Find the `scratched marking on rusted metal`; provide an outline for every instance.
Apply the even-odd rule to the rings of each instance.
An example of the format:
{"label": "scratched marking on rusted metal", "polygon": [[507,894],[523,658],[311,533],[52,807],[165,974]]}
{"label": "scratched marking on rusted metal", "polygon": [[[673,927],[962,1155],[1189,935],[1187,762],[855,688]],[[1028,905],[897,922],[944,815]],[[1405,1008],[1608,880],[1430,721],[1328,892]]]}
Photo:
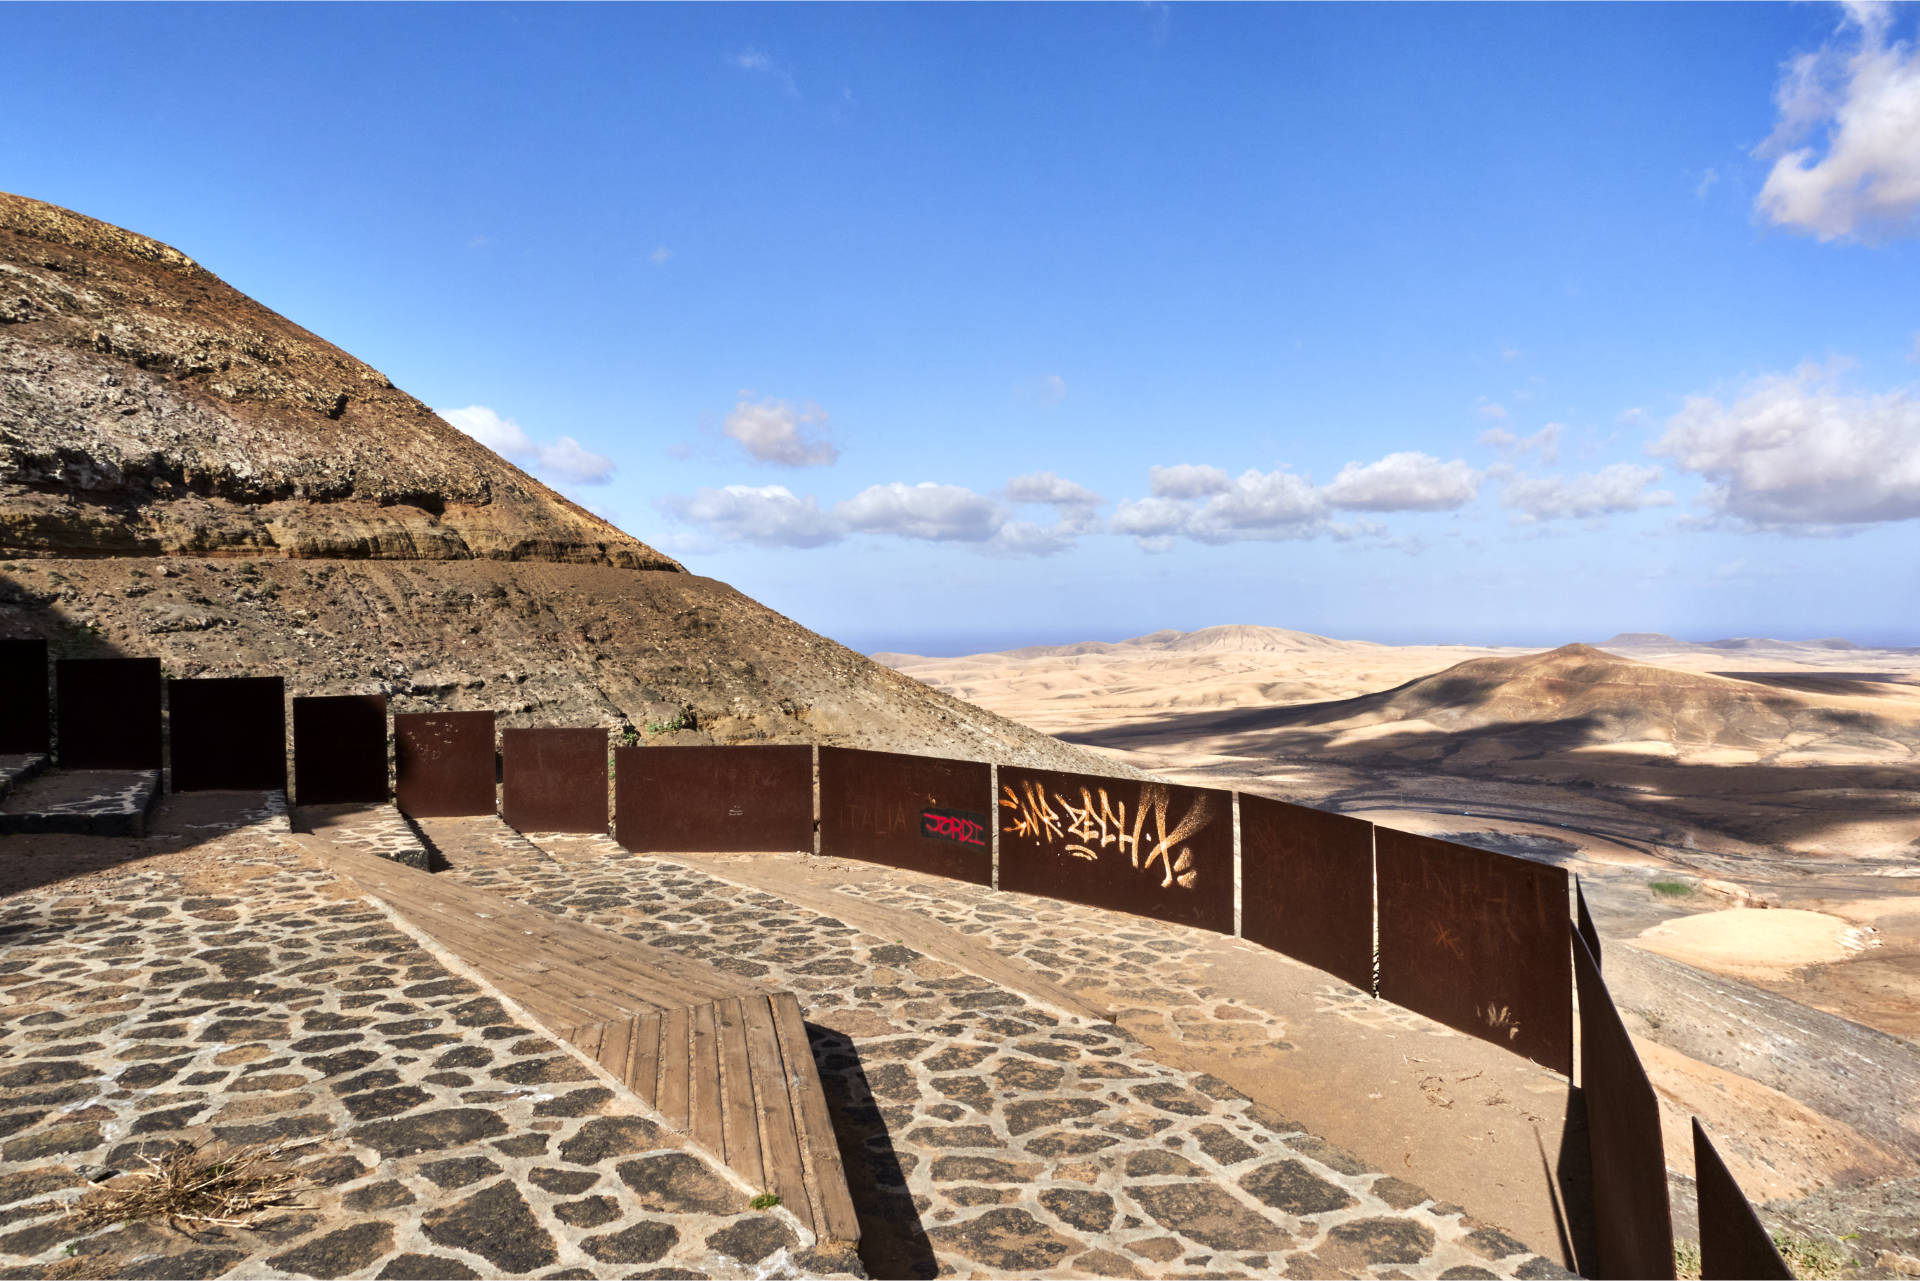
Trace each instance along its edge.
{"label": "scratched marking on rusted metal", "polygon": [[51,743],[51,707],[47,642],[43,639],[0,639],[0,754],[47,753]]}
{"label": "scratched marking on rusted metal", "polygon": [[610,790],[608,732],[603,729],[561,728],[504,729],[501,733],[503,772],[501,811],[504,821],[522,832],[608,832]]}
{"label": "scratched marking on rusted metal", "polygon": [[236,789],[284,790],[287,784],[284,682],[280,676],[176,679],[168,680],[169,758],[173,791]]}
{"label": "scratched marking on rusted metal", "polygon": [[417,817],[443,817],[493,814],[496,807],[496,771],[494,714],[491,710],[466,712],[404,713],[394,715],[396,770],[396,801],[402,812]]}
{"label": "scratched marking on rusted metal", "polygon": [[1581,1032],[1581,1085],[1588,1120],[1596,1254],[1592,1276],[1603,1278],[1673,1278],[1674,1263],[1668,1186],[1657,1099],[1597,967],[1577,929],[1569,929],[1579,1000]]}
{"label": "scratched marking on rusted metal", "polygon": [[1344,979],[1367,993],[1373,991],[1373,825],[1360,819],[1241,793],[1242,936]]}
{"label": "scratched marking on rusted metal", "polygon": [[162,676],[159,658],[123,658],[111,659],[59,660],[56,664],[57,763],[64,769],[157,769],[163,766]]}
{"label": "scratched marking on rusted metal", "polygon": [[1692,1122],[1700,1236],[1702,1281],[1737,1281],[1743,1277],[1761,1281],[1791,1281],[1794,1274],[1785,1263],[1749,1201],[1708,1138],[1697,1117]]}
{"label": "scratched marking on rusted metal", "polygon": [[1375,828],[1375,863],[1379,942],[1379,996],[1464,1032],[1487,1040],[1571,1076],[1572,1042],[1568,932],[1570,927],[1567,873],[1551,866],[1385,828]]}
{"label": "scratched marking on rusted metal", "polygon": [[624,747],[615,749],[615,839],[626,849],[638,852],[716,852],[811,851],[813,843],[813,753],[809,746],[758,745],[752,746]]}
{"label": "scratched marking on rusted metal", "polygon": [[1231,792],[1003,766],[998,776],[999,888],[1068,900],[1230,934],[1233,929],[1233,888]]}
{"label": "scratched marking on rusted metal", "polygon": [[295,799],[297,804],[380,803],[389,799],[389,773],[387,727],[387,697],[383,694],[300,697],[293,698]]}
{"label": "scratched marking on rusted metal", "polygon": [[986,885],[991,883],[991,767],[982,763],[855,749],[824,747],[818,750],[822,854],[884,864]]}

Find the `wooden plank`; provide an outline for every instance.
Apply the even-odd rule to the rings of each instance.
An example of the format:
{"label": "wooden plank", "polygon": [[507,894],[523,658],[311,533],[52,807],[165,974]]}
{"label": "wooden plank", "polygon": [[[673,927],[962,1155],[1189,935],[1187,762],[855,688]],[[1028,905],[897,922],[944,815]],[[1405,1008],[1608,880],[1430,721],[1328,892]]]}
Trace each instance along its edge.
{"label": "wooden plank", "polygon": [[685,1133],[688,1125],[688,1081],[690,1058],[688,1010],[681,1009],[667,1012],[662,1016],[660,1045],[659,1094],[655,1107],[665,1118],[668,1127],[676,1132]]}
{"label": "wooden plank", "polygon": [[597,1022],[563,1030],[559,1028],[552,1029],[556,1036],[573,1044],[590,1058],[596,1058],[606,1029],[606,1024]]}
{"label": "wooden plank", "polygon": [[766,1188],[758,1123],[754,1104],[753,1087],[742,998],[734,997],[716,1004],[720,1063],[723,1090],[724,1158],[727,1164],[757,1190]]}
{"label": "wooden plank", "polygon": [[606,1024],[606,1033],[597,1055],[597,1061],[617,1077],[624,1080],[628,1064],[633,1019],[623,1019]]}
{"label": "wooden plank", "polygon": [[627,1080],[628,1086],[650,1106],[655,1104],[658,1091],[657,1079],[662,1018],[656,1013],[639,1016],[634,1024],[632,1053],[630,1057]]}
{"label": "wooden plank", "polygon": [[721,1083],[715,1010],[711,1003],[693,1008],[690,1012],[689,1135],[717,1155],[724,1156],[724,1128],[721,1095]]}
{"label": "wooden plank", "polygon": [[819,1204],[818,1235],[827,1240],[856,1243],[861,1235],[858,1218],[848,1185],[831,1116],[806,1033],[800,1005],[792,992],[774,993],[770,1002],[796,1106],[800,1142],[814,1196]]}
{"label": "wooden plank", "polygon": [[768,1190],[781,1197],[781,1203],[818,1236],[809,1199],[786,1070],[771,1009],[767,997],[757,996],[743,999],[756,1109],[762,1144],[764,1170]]}

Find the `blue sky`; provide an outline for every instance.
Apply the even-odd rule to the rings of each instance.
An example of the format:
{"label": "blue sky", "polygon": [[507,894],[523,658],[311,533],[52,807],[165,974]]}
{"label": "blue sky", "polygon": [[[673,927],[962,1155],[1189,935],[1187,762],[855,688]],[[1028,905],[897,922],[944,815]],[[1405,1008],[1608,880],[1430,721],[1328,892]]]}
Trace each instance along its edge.
{"label": "blue sky", "polygon": [[1556,644],[1636,630],[1920,643],[1920,18],[1915,6],[760,6],[4,6],[0,42],[14,50],[0,185],[167,240],[259,300],[360,356],[463,427],[641,538],[856,648],[954,652],[1246,621],[1372,639]]}

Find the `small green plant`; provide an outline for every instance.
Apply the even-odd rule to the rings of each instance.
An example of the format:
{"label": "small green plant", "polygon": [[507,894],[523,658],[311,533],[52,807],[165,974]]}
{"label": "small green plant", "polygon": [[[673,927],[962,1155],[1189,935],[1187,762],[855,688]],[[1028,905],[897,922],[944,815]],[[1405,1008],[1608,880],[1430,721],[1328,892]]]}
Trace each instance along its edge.
{"label": "small green plant", "polygon": [[619,737],[618,745],[627,747],[636,746],[640,743],[640,732],[629,724],[624,726],[621,730]]}
{"label": "small green plant", "polygon": [[1694,894],[1694,887],[1689,883],[1670,880],[1651,881],[1649,887],[1652,892],[1661,898],[1682,898]]}
{"label": "small green plant", "polygon": [[1832,1281],[1845,1275],[1855,1262],[1850,1252],[1839,1244],[1783,1231],[1775,1231],[1772,1235],[1773,1244],[1793,1274],[1804,1281]]}
{"label": "small green plant", "polygon": [[693,728],[693,723],[686,713],[682,712],[669,721],[659,721],[647,723],[646,730],[649,734],[676,732]]}
{"label": "small green plant", "polygon": [[776,1194],[764,1192],[752,1198],[749,1204],[751,1209],[758,1210],[767,1210],[779,1206],[782,1199]]}
{"label": "small green plant", "polygon": [[1681,1241],[1675,1243],[1674,1251],[1675,1267],[1674,1274],[1677,1281],[1699,1281],[1702,1276],[1702,1250],[1697,1242]]}

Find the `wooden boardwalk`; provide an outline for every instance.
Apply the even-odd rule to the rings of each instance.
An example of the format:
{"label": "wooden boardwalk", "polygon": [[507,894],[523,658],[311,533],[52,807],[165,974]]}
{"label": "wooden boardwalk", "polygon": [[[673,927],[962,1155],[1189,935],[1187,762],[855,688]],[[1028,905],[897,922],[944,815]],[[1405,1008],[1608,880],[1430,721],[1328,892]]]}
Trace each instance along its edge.
{"label": "wooden boardwalk", "polygon": [[470,966],[557,1036],[576,1046],[661,1114],[668,1128],[691,1137],[757,1189],[772,1193],[823,1242],[858,1242],[858,1222],[798,1002],[790,992],[768,992],[720,969],[372,855],[351,851],[311,836],[298,839],[340,874]]}

